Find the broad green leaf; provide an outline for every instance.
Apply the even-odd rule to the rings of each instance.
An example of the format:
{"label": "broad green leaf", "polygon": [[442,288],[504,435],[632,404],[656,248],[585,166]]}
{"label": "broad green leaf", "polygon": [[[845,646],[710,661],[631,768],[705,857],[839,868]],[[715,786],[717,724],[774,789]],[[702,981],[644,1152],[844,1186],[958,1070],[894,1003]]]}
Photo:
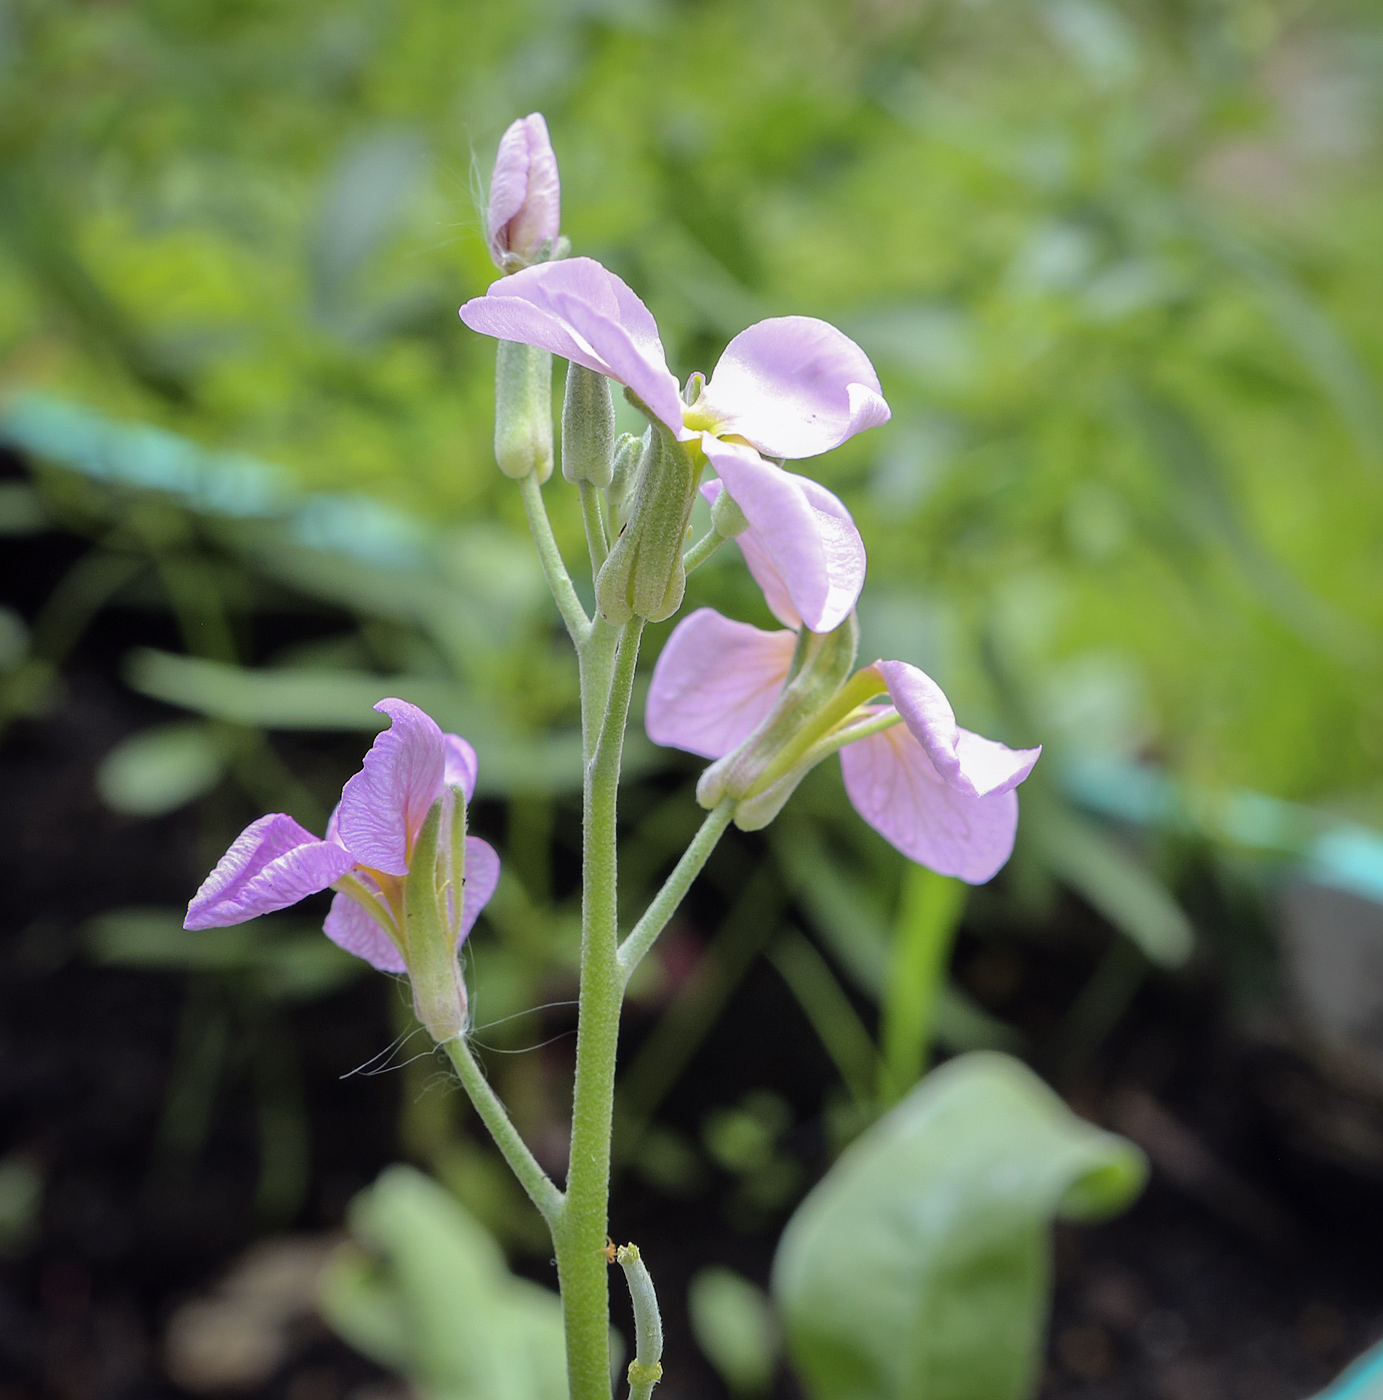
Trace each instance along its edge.
{"label": "broad green leaf", "polygon": [[104,803],[115,811],[130,815],[152,817],[171,812],[213,788],[220,779],[225,767],[225,753],[207,725],[194,722],[174,722],[143,730],[124,739],[108,752],[95,772],[96,788]]}
{"label": "broad green leaf", "polygon": [[354,1200],[349,1217],[354,1240],[335,1256],[323,1279],[321,1301],[324,1314],[337,1331],[365,1354],[404,1372],[427,1400],[566,1400],[565,1355],[560,1302],[554,1293],[511,1275],[495,1240],[444,1189],[411,1168],[395,1165]]}
{"label": "broad green leaf", "polygon": [[734,1394],[748,1396],[765,1393],[771,1385],[779,1350],[778,1334],[770,1303],[760,1288],[734,1271],[720,1266],[701,1269],[690,1281],[688,1292],[689,1317],[697,1343]]}
{"label": "broad green leaf", "polygon": [[1048,1227],[1052,1218],[1095,1219],[1122,1209],[1140,1189],[1147,1169],[1139,1149],[1078,1119],[1021,1062],[983,1051],[956,1059],[928,1076],[909,1096],[851,1146],[793,1216],[779,1246],[772,1281],[791,1357],[813,1400],[1025,1400],[1035,1385],[1049,1288]]}

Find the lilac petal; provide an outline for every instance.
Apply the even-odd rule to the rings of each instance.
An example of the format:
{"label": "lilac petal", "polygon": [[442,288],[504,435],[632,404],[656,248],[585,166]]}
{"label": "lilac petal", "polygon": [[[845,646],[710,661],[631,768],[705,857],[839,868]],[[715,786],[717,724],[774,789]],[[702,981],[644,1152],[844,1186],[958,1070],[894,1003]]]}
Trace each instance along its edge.
{"label": "lilac petal", "polygon": [[751,449],[703,435],[704,451],[752,527],[737,538],[746,561],[780,619],[786,620],[780,597],[785,592],[796,614],[812,631],[827,632],[839,626],[852,611],[864,583],[867,560],[863,543],[846,507],[822,485],[769,463]]}
{"label": "lilac petal", "polygon": [[681,401],[677,381],[670,371],[652,314],[624,282],[593,259],[579,257],[536,265],[494,282],[485,296],[469,300],[460,310],[461,319],[470,329],[502,339],[536,346],[613,379],[631,389],[683,441],[692,435],[683,426]]}
{"label": "lilac petal", "polygon": [[400,950],[386,931],[360,904],[344,893],[337,892],[324,925],[325,934],[342,949],[364,960],[379,971],[390,973],[404,973],[407,969]]}
{"label": "lilac petal", "polygon": [[922,745],[906,725],[898,725],[847,745],[839,754],[847,793],[858,814],[907,857],[939,873],[977,884],[987,881],[1004,865],[1012,851],[1018,818],[1017,795],[1009,788],[978,797],[959,790],[940,777]]}
{"label": "lilac petal", "polygon": [[665,644],[654,669],[646,703],[645,728],[652,742],[715,759],[735,749],[771,710],[786,677],[797,640],[792,632],[768,632],[726,618],[709,608],[701,608],[680,622]]}
{"label": "lilac petal", "polygon": [[364,760],[363,769],[345,784],[337,815],[338,836],[361,865],[393,875],[406,875],[411,847],[431,806],[444,786],[445,750],[442,733],[436,723],[419,708],[397,698],[388,698],[373,707],[391,718],[391,727],[379,735]]}
{"label": "lilac petal", "polygon": [[893,703],[908,728],[927,753],[934,771],[945,783],[959,793],[979,798],[1010,791],[1028,776],[1042,749],[1016,750],[957,727],[952,709],[940,687],[918,668],[896,660],[877,662]]}
{"label": "lilac petal", "polygon": [[473,797],[478,773],[478,760],[474,749],[466,740],[455,734],[444,733],[442,737],[444,746],[444,783],[448,786],[461,786],[468,804]]}
{"label": "lilac petal", "polygon": [[560,185],[558,169],[543,115],[534,113],[511,124],[500,141],[490,187],[487,222],[487,232],[492,257],[498,265],[508,251],[523,257],[534,255],[545,241],[556,239],[560,230]]}
{"label": "lilac petal", "polygon": [[[770,611],[784,626],[796,631],[802,626],[802,619],[793,603],[786,583],[766,552],[755,530],[751,528],[734,537],[749,572],[761,588]],[[709,504],[713,505],[725,487],[720,479],[711,479],[701,485],[700,492]]]}
{"label": "lilac petal", "polygon": [[278,813],[259,818],[241,833],[190,901],[184,927],[198,930],[233,925],[288,906],[331,885],[355,863],[351,854],[338,845],[317,838],[286,814]]}
{"label": "lilac petal", "polygon": [[466,836],[465,841],[465,857],[466,863],[462,917],[458,938],[458,949],[468,935],[480,914],[491,899],[497,887],[500,873],[500,861],[498,855],[488,843],[478,837]]}
{"label": "lilac petal", "polygon": [[727,346],[697,406],[707,409],[718,421],[717,433],[740,435],[769,457],[795,459],[814,456],[832,449],[862,430],[888,422],[891,415],[874,368],[861,348],[833,326],[814,318],[792,316],[762,321],[740,333]]}

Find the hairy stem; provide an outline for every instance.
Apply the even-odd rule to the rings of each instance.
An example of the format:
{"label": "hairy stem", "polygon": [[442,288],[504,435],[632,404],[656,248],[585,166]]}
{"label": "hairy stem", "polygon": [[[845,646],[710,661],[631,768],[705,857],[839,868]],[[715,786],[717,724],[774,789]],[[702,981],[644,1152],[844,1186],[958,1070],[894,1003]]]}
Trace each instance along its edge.
{"label": "hairy stem", "polygon": [[545,577],[566,627],[574,643],[580,648],[590,632],[591,624],[578,598],[553,534],[536,474],[531,472],[520,480],[520,490],[530,530],[536,546]]}
{"label": "hairy stem", "polygon": [[579,493],[593,576],[597,575],[608,554],[609,544],[603,508],[603,492],[587,481],[579,483]]}
{"label": "hairy stem", "polygon": [[619,949],[620,970],[626,983],[674,913],[716,846],[731,820],[736,800],[728,796],[707,814],[695,837],[654,899]]}
{"label": "hairy stem", "polygon": [[689,574],[707,560],[725,541],[725,537],[712,529],[685,552],[683,562],[685,573]]}
{"label": "hairy stem", "polygon": [[543,1170],[513,1124],[503,1104],[491,1086],[462,1035],[444,1041],[444,1047],[469,1097],[515,1175],[555,1235],[564,1213],[564,1196]]}
{"label": "hairy stem", "polygon": [[[571,1400],[609,1400],[610,1378],[607,1263],[604,1250],[607,1229],[614,1077],[623,987],[618,951],[616,831],[617,795],[623,743],[644,619],[636,617],[622,628],[598,738],[586,766],[583,800],[583,888],[581,978],[570,1159],[565,1204],[554,1234],[567,1338],[568,1376]],[[590,663],[583,653],[583,669]]]}

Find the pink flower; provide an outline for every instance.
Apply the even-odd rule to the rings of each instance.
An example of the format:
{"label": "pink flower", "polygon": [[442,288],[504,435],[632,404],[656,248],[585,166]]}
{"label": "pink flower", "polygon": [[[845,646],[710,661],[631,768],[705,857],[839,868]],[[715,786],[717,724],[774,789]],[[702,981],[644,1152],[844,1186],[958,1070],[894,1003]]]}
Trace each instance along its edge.
{"label": "pink flower", "polygon": [[532,267],[494,283],[485,296],[469,300],[459,312],[465,324],[478,332],[543,348],[625,385],[682,443],[699,446],[757,533],[798,614],[814,631],[832,631],[848,614],[863,585],[865,550],[846,507],[824,488],[767,460],[815,456],[834,448],[858,432],[886,422],[891,415],[868,357],[849,337],[822,321],[805,317],[773,318],[752,326],[731,340],[708,382],[698,383],[693,403],[684,404],[650,312],[621,279],[590,258],[576,258]]}
{"label": "pink flower", "polygon": [[[284,813],[270,814],[251,824],[236,840],[190,901],[185,927],[192,930],[233,925],[289,906],[332,885],[338,887],[324,930],[339,945],[384,972],[408,972],[405,889],[418,837],[432,808],[450,787],[459,787],[468,801],[474,790],[477,768],[474,749],[461,737],[445,733],[419,708],[399,699],[385,699],[374,708],[390,717],[391,727],[379,735],[364,760],[362,770],[348,781],[322,841]],[[459,922],[455,916],[455,890],[447,891],[458,949],[496,888],[499,870],[498,856],[485,841],[466,836],[464,894]],[[438,844],[445,847],[451,839],[449,829]],[[444,809],[443,825],[449,825],[449,809]]]}
{"label": "pink flower", "polygon": [[[847,684],[863,702],[886,691],[890,704],[860,703],[850,708],[828,735],[820,756],[839,747],[847,794],[860,815],[906,856],[935,870],[976,884],[989,880],[1012,853],[1018,812],[1015,788],[1029,773],[1041,749],[1016,751],[960,728],[942,690],[919,669],[899,661],[880,661],[858,672]],[[792,631],[766,632],[702,608],[685,618],[671,634],[655,667],[646,704],[646,729],[652,741],[718,760],[736,750],[771,716],[788,673],[797,640]],[[739,538],[753,568],[753,531]],[[892,716],[899,721],[880,731],[876,722]],[[868,730],[852,740],[852,729]],[[811,748],[803,754],[810,767]]]}
{"label": "pink flower", "polygon": [[543,116],[535,112],[511,124],[500,141],[490,187],[487,217],[487,234],[492,261],[504,272],[526,264],[556,243],[560,229],[560,182],[557,164]]}

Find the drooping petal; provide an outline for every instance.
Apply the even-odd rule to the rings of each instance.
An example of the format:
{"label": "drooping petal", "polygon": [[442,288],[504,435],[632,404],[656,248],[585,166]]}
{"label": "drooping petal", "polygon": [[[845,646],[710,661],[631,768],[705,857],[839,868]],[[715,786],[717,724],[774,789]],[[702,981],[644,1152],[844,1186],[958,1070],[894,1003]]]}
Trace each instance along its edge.
{"label": "drooping petal", "polygon": [[793,316],[764,320],[740,333],[728,345],[696,406],[718,419],[717,433],[741,435],[767,456],[791,459],[810,457],[830,450],[857,433],[888,421],[891,415],[874,368],[862,349],[836,328],[816,318]]}
{"label": "drooping petal", "polygon": [[939,776],[924,748],[907,726],[900,724],[847,745],[839,752],[847,793],[858,814],[907,857],[939,873],[979,885],[993,877],[1011,855],[1018,820],[1018,796],[1009,788],[979,798],[957,789]]}
{"label": "drooping petal", "polygon": [[670,373],[652,314],[621,279],[590,258],[579,257],[536,265],[494,282],[485,295],[466,302],[460,310],[461,319],[473,331],[542,348],[628,386],[683,441],[691,436],[682,423],[682,406],[676,378]]}
{"label": "drooping petal", "polygon": [[652,742],[715,759],[735,749],[771,710],[786,677],[797,639],[791,632],[768,632],[726,618],[709,608],[701,608],[681,621],[667,640],[655,666],[646,702],[645,727]]}
{"label": "drooping petal", "polygon": [[458,938],[458,948],[468,935],[480,914],[491,899],[497,887],[500,873],[500,859],[492,847],[479,837],[467,836],[465,840],[465,857],[466,863],[462,917]]}
{"label": "drooping petal", "polygon": [[381,925],[357,901],[339,891],[335,896],[324,925],[324,933],[343,950],[363,959],[378,970],[389,973],[404,973],[407,969],[399,948]]}
{"label": "drooping petal", "polygon": [[406,875],[411,847],[432,804],[442,792],[445,769],[445,749],[442,733],[436,723],[419,708],[398,698],[388,698],[373,707],[391,718],[391,727],[379,735],[364,760],[363,769],[345,784],[335,824],[339,838],[360,864],[393,875]]}
{"label": "drooping petal", "polygon": [[[779,620],[789,621],[793,614],[813,631],[828,632],[839,626],[854,608],[865,579],[866,557],[863,542],[846,507],[830,491],[811,479],[780,469],[749,448],[703,435],[704,450],[752,528],[736,537],[747,563]],[[784,594],[791,604],[791,613],[783,604]]]}
{"label": "drooping petal", "polygon": [[353,855],[336,843],[320,840],[285,813],[274,813],[256,820],[238,837],[189,902],[185,925],[189,930],[229,926],[286,907],[329,886],[353,866]]}
{"label": "drooping petal", "polygon": [[478,761],[474,748],[462,737],[449,733],[443,733],[444,753],[444,783],[448,786],[461,786],[468,803],[472,799],[477,781]]}
{"label": "drooping petal", "polygon": [[937,775],[957,792],[979,798],[1012,790],[1028,776],[1042,749],[1016,750],[958,727],[949,702],[936,682],[914,666],[896,660],[877,662],[891,699],[912,734],[924,748]]}
{"label": "drooping petal", "polygon": [[500,141],[490,187],[487,217],[487,231],[491,255],[497,265],[502,265],[506,252],[527,258],[537,253],[545,241],[556,240],[560,230],[560,183],[557,164],[544,118],[536,112],[511,124]]}
{"label": "drooping petal", "polygon": [[[735,538],[750,573],[760,587],[770,611],[784,626],[796,631],[802,626],[802,620],[792,600],[784,580],[765,551],[754,530],[751,528]],[[700,494],[712,506],[725,488],[721,480],[714,478],[701,484]]]}

